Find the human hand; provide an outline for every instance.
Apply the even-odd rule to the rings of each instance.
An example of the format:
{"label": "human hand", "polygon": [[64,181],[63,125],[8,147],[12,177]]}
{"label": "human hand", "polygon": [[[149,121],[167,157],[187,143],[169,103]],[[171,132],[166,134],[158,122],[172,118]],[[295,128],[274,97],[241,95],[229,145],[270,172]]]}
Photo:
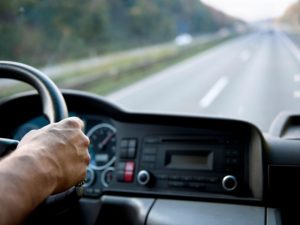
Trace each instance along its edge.
{"label": "human hand", "polygon": [[84,124],[79,118],[73,117],[62,120],[57,123],[50,124],[38,130],[34,130],[25,135],[21,141],[15,153],[18,154],[26,154],[30,155],[34,158],[36,163],[40,165],[41,169],[47,173],[52,181],[53,186],[52,189],[53,190],[52,194],[61,192],[75,185],[84,179],[86,175],[86,168],[89,163],[90,159],[88,152],[89,139],[84,134],[82,131]]}

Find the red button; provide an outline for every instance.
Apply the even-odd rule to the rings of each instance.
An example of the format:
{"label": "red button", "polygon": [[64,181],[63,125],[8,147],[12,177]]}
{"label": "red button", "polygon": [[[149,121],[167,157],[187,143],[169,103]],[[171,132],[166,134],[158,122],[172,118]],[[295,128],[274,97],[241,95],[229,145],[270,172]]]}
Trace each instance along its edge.
{"label": "red button", "polygon": [[133,181],[133,171],[125,171],[124,176],[124,181],[127,182],[128,182],[128,183]]}
{"label": "red button", "polygon": [[125,172],[128,171],[126,172],[131,171],[131,172],[134,171],[134,165],[135,167],[134,162],[126,162],[125,168]]}

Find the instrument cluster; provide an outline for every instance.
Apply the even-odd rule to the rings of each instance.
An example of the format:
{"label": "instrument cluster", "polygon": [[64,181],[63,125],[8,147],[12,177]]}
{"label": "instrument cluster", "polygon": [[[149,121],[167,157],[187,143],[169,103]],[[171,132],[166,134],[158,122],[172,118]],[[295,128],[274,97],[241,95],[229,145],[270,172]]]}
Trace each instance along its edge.
{"label": "instrument cluster", "polygon": [[[91,159],[90,164],[87,169],[86,181],[84,185],[85,189],[85,195],[91,197],[97,197],[102,193],[101,189],[108,186],[110,182],[113,178],[114,168],[114,164],[116,160],[116,153],[117,149],[116,144],[117,136],[117,131],[111,119],[106,117],[97,116],[89,115],[83,115],[71,112],[69,116],[76,116],[80,118],[84,121],[85,125],[85,134],[89,137],[90,141],[89,152]],[[21,140],[24,135],[30,131],[34,129],[38,129],[48,124],[46,118],[42,116],[31,119],[18,127],[16,128],[12,135],[12,139]]]}

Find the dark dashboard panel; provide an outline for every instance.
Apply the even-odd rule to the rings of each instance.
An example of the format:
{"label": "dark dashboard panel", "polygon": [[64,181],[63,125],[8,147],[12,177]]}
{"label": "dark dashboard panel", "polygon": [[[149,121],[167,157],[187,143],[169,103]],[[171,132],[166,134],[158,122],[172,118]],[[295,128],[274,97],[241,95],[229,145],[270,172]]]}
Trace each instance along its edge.
{"label": "dark dashboard panel", "polygon": [[[158,194],[199,196],[204,193],[223,193],[236,196],[248,197],[252,196],[249,184],[249,141],[250,131],[238,132],[234,131],[225,133],[217,130],[213,130],[176,126],[151,125],[141,124],[119,124],[118,129],[118,150],[117,159],[115,167],[115,176],[108,189],[109,190],[132,192],[141,192]],[[127,142],[135,140],[134,150]]]}
{"label": "dark dashboard panel", "polygon": [[[90,165],[88,171],[88,181],[85,185],[85,197],[80,200],[86,204],[83,208],[88,209],[88,218],[92,213],[96,218],[99,212],[90,203],[95,201],[99,211],[107,199],[108,215],[115,216],[115,209],[123,208],[123,212],[132,207],[137,211],[142,209],[141,224],[146,224],[147,215],[160,212],[159,205],[161,199],[168,200],[180,200],[174,209],[188,214],[191,202],[198,202],[199,207],[204,202],[215,202],[221,205],[225,204],[262,206],[265,210],[266,224],[272,224],[268,222],[270,217],[274,224],[282,219],[285,224],[299,224],[298,210],[290,204],[298,202],[300,198],[298,177],[300,165],[298,131],[299,114],[284,114],[279,122],[275,120],[270,133],[264,135],[254,126],[247,122],[225,119],[190,116],[129,113],[108,102],[100,97],[76,91],[63,91],[71,115],[78,116],[86,122],[86,132],[93,141],[93,145],[89,152],[94,154],[94,166]],[[0,137],[13,138],[19,138],[29,130],[38,128],[48,123],[42,115],[39,97],[35,94],[30,93],[0,100]],[[271,213],[270,205],[280,210],[281,216]],[[139,202],[150,199],[152,203],[147,202],[147,207],[143,208]],[[229,218],[237,216],[233,211]],[[190,202],[184,208],[184,201]],[[175,215],[168,212],[168,217]],[[224,189],[224,181],[228,185]],[[129,221],[133,221],[131,216]]]}
{"label": "dark dashboard panel", "polygon": [[[246,122],[232,120],[183,116],[128,113],[96,96],[78,92],[65,92],[64,94],[71,115],[81,117],[86,123],[86,132],[92,140],[90,150],[92,162],[88,170],[87,184],[85,186],[85,197],[90,198],[97,198],[104,194],[117,193],[124,194],[174,198],[196,198],[250,201],[261,201],[263,197],[263,175],[264,171],[263,164],[263,137],[256,127]],[[0,112],[16,116],[16,120],[9,124],[1,123],[8,129],[3,129],[2,136],[13,137],[22,127],[11,125],[20,124],[33,123],[41,115],[38,98],[34,95],[24,96],[2,103],[5,107],[5,111]],[[18,107],[27,108],[29,103],[33,109],[19,117],[16,112]]]}

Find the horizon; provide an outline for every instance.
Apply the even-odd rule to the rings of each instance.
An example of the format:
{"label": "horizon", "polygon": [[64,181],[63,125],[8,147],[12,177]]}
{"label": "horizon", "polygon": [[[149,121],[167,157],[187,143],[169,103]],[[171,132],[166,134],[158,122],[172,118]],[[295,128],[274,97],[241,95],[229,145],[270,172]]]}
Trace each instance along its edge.
{"label": "horizon", "polygon": [[297,2],[297,0],[284,0],[286,1],[278,0],[246,0],[248,1],[242,0],[199,0],[202,2],[212,7],[225,13],[226,14],[246,22],[255,22],[263,20],[276,18],[282,16],[289,6]]}

